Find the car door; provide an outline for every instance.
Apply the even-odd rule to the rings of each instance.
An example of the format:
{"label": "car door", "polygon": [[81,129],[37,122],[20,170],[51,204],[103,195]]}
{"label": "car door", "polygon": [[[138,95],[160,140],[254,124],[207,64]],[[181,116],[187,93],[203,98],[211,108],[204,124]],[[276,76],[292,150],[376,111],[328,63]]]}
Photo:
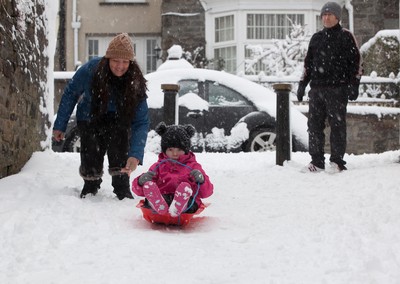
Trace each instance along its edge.
{"label": "car door", "polygon": [[[197,132],[204,133],[205,129],[205,119],[207,110],[203,107],[208,104],[204,99],[204,82],[199,81],[195,79],[190,79],[178,81],[180,86],[179,93],[179,124],[190,124],[194,126]],[[189,95],[192,102],[190,105],[183,103],[185,102],[184,97]]]}
{"label": "car door", "polygon": [[238,122],[238,120],[249,113],[257,110],[255,106],[246,98],[241,94],[225,85],[211,81],[206,81],[204,90],[205,94],[205,99],[208,101],[209,109],[204,118],[205,122],[204,131],[210,134],[213,127],[222,128],[225,130],[225,135],[230,135],[230,131],[234,125]]}

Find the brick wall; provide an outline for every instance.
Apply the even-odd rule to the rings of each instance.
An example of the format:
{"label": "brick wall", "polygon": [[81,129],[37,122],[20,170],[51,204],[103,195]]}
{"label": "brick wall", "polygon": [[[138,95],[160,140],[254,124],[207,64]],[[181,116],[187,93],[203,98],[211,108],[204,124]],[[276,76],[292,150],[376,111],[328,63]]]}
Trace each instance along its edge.
{"label": "brick wall", "polygon": [[45,140],[44,126],[48,120],[40,111],[40,105],[43,105],[43,99],[45,91],[46,73],[48,61],[44,51],[47,44],[44,27],[44,7],[38,4],[26,15],[17,10],[16,0],[2,1],[0,12],[0,57],[0,147],[1,151],[0,158],[0,178],[19,172],[31,156],[33,152],[41,149],[40,141]]}

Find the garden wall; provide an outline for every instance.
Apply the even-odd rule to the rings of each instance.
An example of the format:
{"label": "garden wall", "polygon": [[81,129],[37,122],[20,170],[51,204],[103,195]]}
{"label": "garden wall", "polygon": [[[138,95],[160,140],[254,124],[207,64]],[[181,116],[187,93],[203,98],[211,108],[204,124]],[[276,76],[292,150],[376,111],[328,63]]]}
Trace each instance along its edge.
{"label": "garden wall", "polygon": [[[358,154],[371,153],[381,153],[392,150],[400,150],[400,114],[388,114],[379,116],[375,114],[361,114],[347,113],[347,146],[346,153],[360,155]],[[326,138],[325,151],[326,153],[330,153],[330,145],[329,140],[330,128],[327,123],[325,131]]]}
{"label": "garden wall", "polygon": [[44,105],[44,99],[46,87],[48,59],[45,52],[47,44],[45,25],[44,5],[38,3],[44,1],[23,1],[8,0],[1,1],[0,18],[0,136],[0,178],[19,172],[35,151],[41,150],[40,142],[46,139],[44,127],[48,122],[48,117],[42,114],[41,109]]}

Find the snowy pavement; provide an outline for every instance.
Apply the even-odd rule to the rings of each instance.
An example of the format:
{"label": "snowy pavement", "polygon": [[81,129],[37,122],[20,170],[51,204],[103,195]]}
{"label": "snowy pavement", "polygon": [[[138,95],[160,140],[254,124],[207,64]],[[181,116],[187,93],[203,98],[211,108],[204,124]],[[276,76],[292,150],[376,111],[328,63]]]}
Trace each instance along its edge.
{"label": "snowy pavement", "polygon": [[[79,155],[74,153],[57,153],[48,151],[35,153],[20,174],[0,179],[0,283],[62,284],[79,283],[175,283],[272,283],[347,283],[393,283],[400,284],[400,163],[397,163],[400,151],[346,157],[349,170],[339,174],[317,173],[301,173],[300,169],[310,161],[307,153],[292,153],[292,160],[282,167],[275,165],[275,153],[241,153],[237,154],[207,153],[197,154],[197,158],[207,172],[215,186],[214,195],[203,201],[210,205],[184,229],[152,225],[144,220],[136,205],[139,199],[118,201],[112,193],[111,178],[106,174],[98,196],[80,199],[79,194],[83,183],[78,173]],[[144,165],[132,174],[131,179],[147,169],[158,158],[152,153],[146,153]]]}

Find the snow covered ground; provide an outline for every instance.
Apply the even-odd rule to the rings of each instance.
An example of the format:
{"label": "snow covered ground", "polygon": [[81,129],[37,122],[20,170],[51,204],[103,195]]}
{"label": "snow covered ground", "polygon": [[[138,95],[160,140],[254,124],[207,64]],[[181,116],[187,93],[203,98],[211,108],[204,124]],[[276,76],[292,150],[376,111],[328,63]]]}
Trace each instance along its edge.
{"label": "snow covered ground", "polygon": [[[204,201],[210,205],[184,229],[150,224],[144,220],[136,205],[140,199],[118,201],[112,193],[111,178],[106,174],[99,194],[85,199],[78,198],[83,183],[78,173],[79,153],[55,153],[48,150],[35,153],[19,174],[0,179],[0,284],[69,284],[73,283],[98,284],[124,283],[167,284],[213,284],[251,283],[284,284],[318,283],[329,284],[400,284],[400,270],[400,151],[346,157],[349,170],[339,174],[304,174],[299,170],[310,161],[307,153],[293,153],[290,161],[282,167],[275,165],[275,153],[201,153],[196,156],[215,184],[215,194]],[[55,49],[56,30],[49,29],[49,93],[52,94],[53,66],[52,55]],[[131,179],[148,169],[156,160],[156,154],[147,151],[143,166],[133,173]],[[50,28],[57,14],[58,1],[45,0]],[[46,104],[52,119],[52,96],[48,96]],[[29,1],[22,1],[21,5],[29,6]],[[47,144],[51,144],[49,134]]]}
{"label": "snow covered ground", "polygon": [[[150,224],[143,219],[140,210],[135,207],[140,199],[119,201],[112,195],[111,177],[105,174],[102,188],[97,196],[80,199],[79,194],[83,183],[78,173],[79,153],[56,153],[48,151],[35,153],[20,173],[0,180],[0,283],[14,284],[127,283],[203,283],[328,283],[337,284],[360,283],[400,283],[400,174],[399,151],[345,157],[349,170],[340,174],[316,173],[301,173],[300,169],[310,161],[307,153],[293,153],[290,161],[282,167],[275,165],[275,152],[238,154],[206,153],[197,154],[197,158],[209,175],[215,186],[215,194],[204,201],[210,205],[184,229]],[[133,173],[131,179],[147,169],[156,159],[156,154],[147,152],[143,166]]]}

